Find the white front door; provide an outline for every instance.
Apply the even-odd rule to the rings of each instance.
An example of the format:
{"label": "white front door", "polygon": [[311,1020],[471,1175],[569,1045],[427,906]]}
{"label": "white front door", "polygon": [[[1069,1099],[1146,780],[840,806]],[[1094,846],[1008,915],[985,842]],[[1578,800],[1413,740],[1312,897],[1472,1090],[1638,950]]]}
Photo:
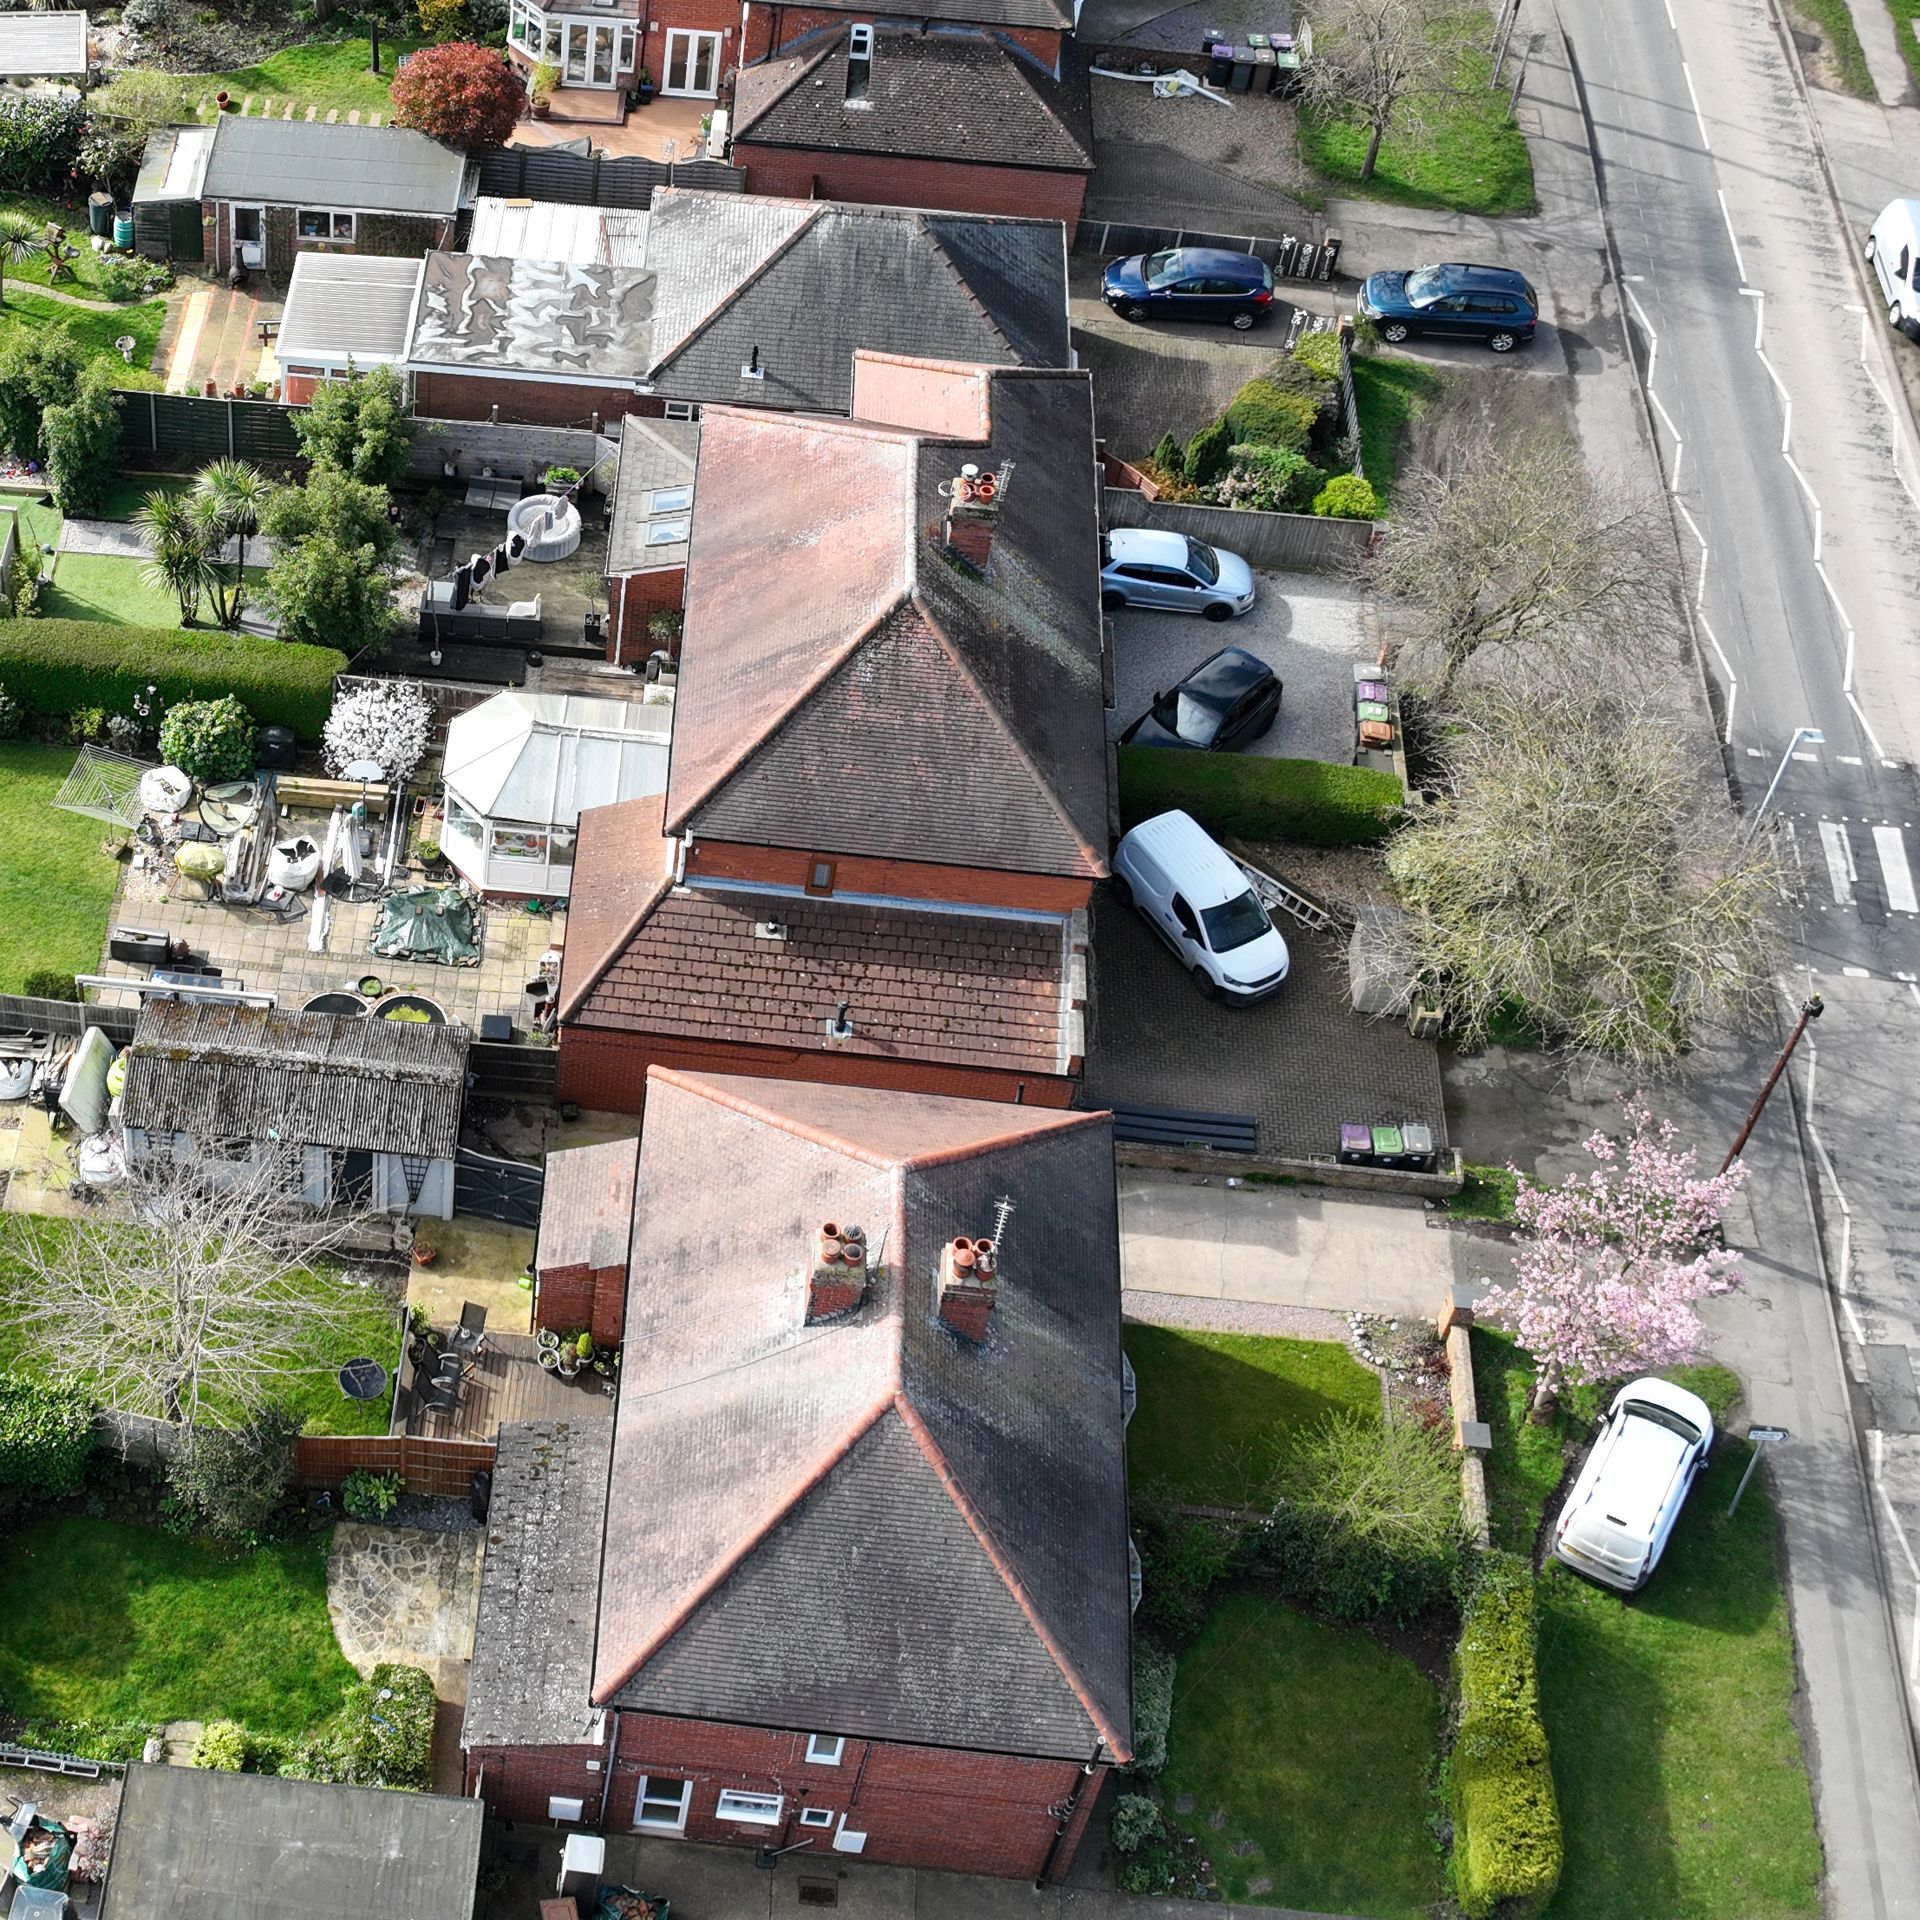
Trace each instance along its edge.
{"label": "white front door", "polygon": [[235,205],[232,210],[234,257],[240,265],[254,269],[262,268],[264,257],[264,207],[256,205]]}
{"label": "white front door", "polygon": [[610,88],[614,82],[615,42],[616,27],[612,24],[594,23],[568,23],[563,76],[566,85]]}
{"label": "white front door", "polygon": [[675,29],[668,32],[663,82],[660,90],[664,95],[717,97],[720,60],[721,36],[717,33]]}
{"label": "white front door", "polygon": [[638,1831],[656,1834],[677,1834],[684,1831],[691,1797],[692,1783],[690,1779],[644,1774],[638,1782],[634,1824]]}

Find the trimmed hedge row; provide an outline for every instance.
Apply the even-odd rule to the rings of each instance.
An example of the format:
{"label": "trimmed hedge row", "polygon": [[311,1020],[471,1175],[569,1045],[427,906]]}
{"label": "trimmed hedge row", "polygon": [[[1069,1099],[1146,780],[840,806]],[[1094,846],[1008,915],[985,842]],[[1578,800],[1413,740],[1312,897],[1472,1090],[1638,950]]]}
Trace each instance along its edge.
{"label": "trimmed hedge row", "polygon": [[349,663],[337,649],[228,634],[131,627],[91,621],[36,618],[0,621],[0,684],[28,709],[60,716],[86,707],[131,714],[135,696],[155,684],[168,705],[184,700],[237,696],[256,722],[287,725],[304,740],[318,740],[331,704],[334,679]]}
{"label": "trimmed hedge row", "polygon": [[1462,1707],[1450,1768],[1454,1818],[1453,1867],[1456,1897],[1463,1912],[1477,1920],[1499,1908],[1508,1915],[1537,1911],[1556,1890],[1562,1869],[1563,1839],[1544,1729],[1539,1718],[1535,1661],[1535,1584],[1530,1566],[1516,1555],[1488,1555],[1466,1607],[1454,1667]]}
{"label": "trimmed hedge row", "polygon": [[1319,845],[1376,844],[1386,837],[1404,801],[1399,780],[1384,771],[1315,761],[1122,745],[1117,753],[1120,811],[1126,828],[1173,808],[1185,810],[1213,833],[1257,840],[1284,839]]}
{"label": "trimmed hedge row", "polygon": [[87,1460],[93,1445],[91,1405],[80,1392],[23,1375],[0,1372],[0,1486],[17,1487],[39,1498],[60,1499],[77,1492],[83,1484]]}

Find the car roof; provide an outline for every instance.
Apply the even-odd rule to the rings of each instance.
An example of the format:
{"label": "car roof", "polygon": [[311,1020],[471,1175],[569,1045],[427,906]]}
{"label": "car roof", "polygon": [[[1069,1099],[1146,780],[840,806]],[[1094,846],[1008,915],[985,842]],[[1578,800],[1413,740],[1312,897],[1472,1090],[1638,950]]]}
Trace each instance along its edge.
{"label": "car roof", "polygon": [[1178,683],[1179,690],[1205,698],[1229,702],[1270,674],[1266,664],[1242,648],[1229,646],[1221,649],[1198,666]]}
{"label": "car roof", "polygon": [[1171,530],[1143,528],[1113,528],[1108,534],[1108,549],[1112,562],[1124,561],[1186,565],[1187,551],[1187,536]]}
{"label": "car roof", "polygon": [[1643,1376],[1623,1386],[1615,1396],[1612,1407],[1616,1409],[1632,1401],[1648,1401],[1664,1407],[1684,1418],[1705,1436],[1712,1434],[1714,1425],[1711,1410],[1700,1396],[1681,1386],[1656,1376]]}
{"label": "car roof", "polygon": [[1460,287],[1525,292],[1528,286],[1523,273],[1515,269],[1472,263],[1441,263],[1436,270],[1447,276],[1450,283]]}
{"label": "car roof", "polygon": [[1138,824],[1124,838],[1154,857],[1196,912],[1215,906],[1248,892],[1249,884],[1245,874],[1190,814],[1175,809]]}
{"label": "car roof", "polygon": [[1255,255],[1239,250],[1204,247],[1183,247],[1174,249],[1183,264],[1215,270],[1245,269],[1251,271],[1257,278],[1264,269],[1264,263]]}

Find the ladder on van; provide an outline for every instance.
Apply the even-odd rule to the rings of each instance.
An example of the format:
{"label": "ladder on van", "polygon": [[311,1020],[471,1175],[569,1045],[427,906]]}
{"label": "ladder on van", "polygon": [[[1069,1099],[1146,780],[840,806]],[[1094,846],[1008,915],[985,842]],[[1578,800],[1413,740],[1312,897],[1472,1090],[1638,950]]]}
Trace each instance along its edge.
{"label": "ladder on van", "polygon": [[1280,911],[1313,931],[1336,934],[1351,930],[1343,919],[1302,892],[1236,854],[1230,857],[1248,880],[1256,896],[1269,913]]}

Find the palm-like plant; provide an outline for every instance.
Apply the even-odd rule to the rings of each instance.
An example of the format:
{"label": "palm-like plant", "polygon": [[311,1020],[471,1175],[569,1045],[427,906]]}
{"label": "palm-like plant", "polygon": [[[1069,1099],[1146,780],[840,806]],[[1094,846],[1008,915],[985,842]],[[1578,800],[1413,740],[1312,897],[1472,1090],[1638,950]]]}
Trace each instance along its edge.
{"label": "palm-like plant", "polygon": [[148,584],[172,591],[178,599],[183,627],[193,624],[216,571],[210,560],[201,531],[186,499],[173,492],[149,493],[135,520],[151,556],[142,574]]}
{"label": "palm-like plant", "polygon": [[27,215],[17,212],[0,212],[0,299],[4,299],[4,276],[6,266],[22,264],[44,249],[43,227]]}
{"label": "palm-like plant", "polygon": [[[204,468],[196,480],[188,510],[201,532],[216,575],[213,591],[217,616],[224,627],[237,625],[245,605],[245,569],[248,540],[259,532],[260,517],[272,485],[252,463],[225,457]],[[224,553],[230,539],[237,546],[229,577]]]}

